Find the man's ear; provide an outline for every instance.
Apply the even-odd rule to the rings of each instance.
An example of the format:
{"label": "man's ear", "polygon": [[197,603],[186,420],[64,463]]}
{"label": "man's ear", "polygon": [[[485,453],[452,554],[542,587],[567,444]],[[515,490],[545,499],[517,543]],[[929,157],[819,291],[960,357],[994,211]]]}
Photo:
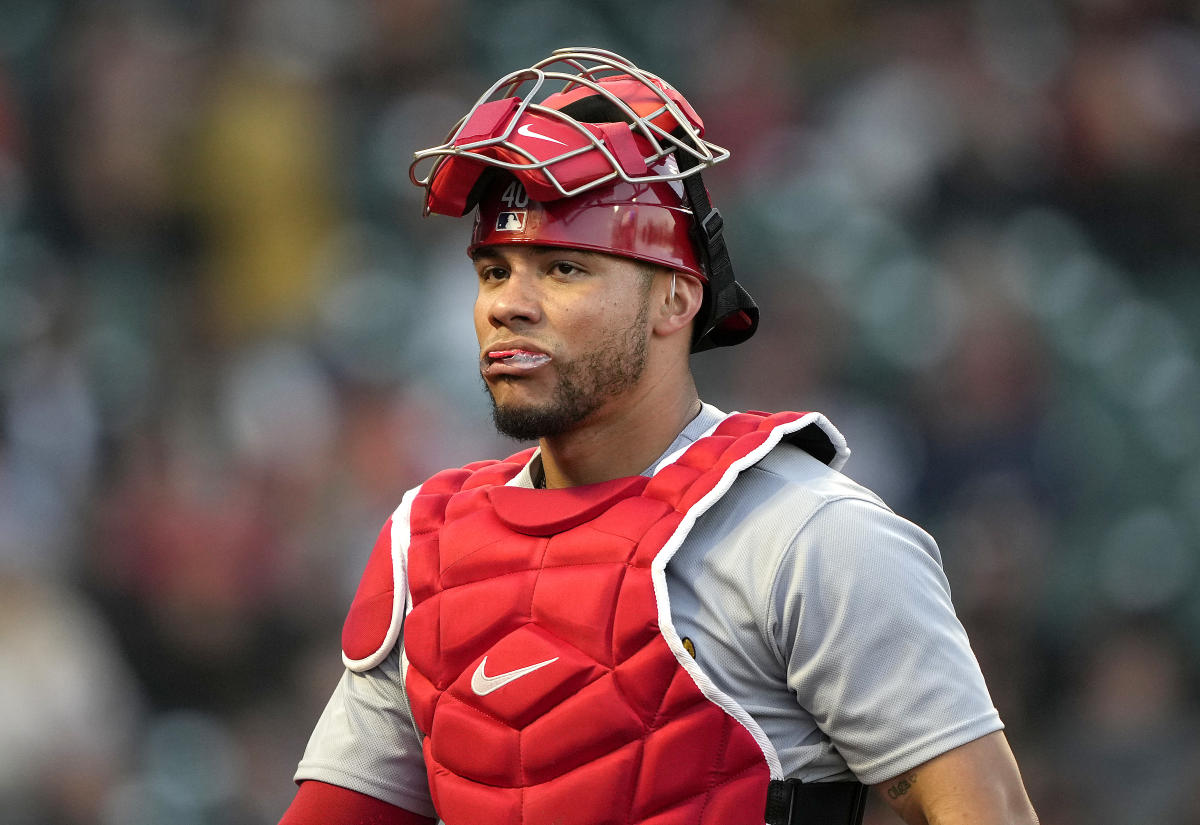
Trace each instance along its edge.
{"label": "man's ear", "polygon": [[685,273],[665,271],[658,275],[653,293],[655,311],[653,328],[656,335],[665,336],[675,335],[681,330],[690,330],[692,320],[699,311],[703,300],[703,286],[699,279]]}

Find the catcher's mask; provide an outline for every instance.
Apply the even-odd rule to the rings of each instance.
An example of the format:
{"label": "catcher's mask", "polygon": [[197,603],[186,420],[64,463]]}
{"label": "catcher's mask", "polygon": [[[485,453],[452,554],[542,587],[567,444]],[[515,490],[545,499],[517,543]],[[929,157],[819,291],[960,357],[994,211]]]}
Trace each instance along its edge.
{"label": "catcher's mask", "polygon": [[[479,205],[470,251],[482,245],[521,243],[587,249],[655,263],[703,281],[705,299],[694,325],[692,352],[737,344],[749,338],[757,327],[758,309],[751,296],[735,281],[724,240],[721,214],[711,206],[699,172],[729,157],[728,151],[703,139],[703,123],[687,101],[670,85],[612,52],[587,48],[560,49],[532,66],[506,75],[485,92],[441,145],[417,152],[409,173],[413,183],[426,189],[424,211],[460,217]],[[418,165],[433,157],[433,165],[420,177]],[[547,81],[564,83],[556,92],[546,88]]]}

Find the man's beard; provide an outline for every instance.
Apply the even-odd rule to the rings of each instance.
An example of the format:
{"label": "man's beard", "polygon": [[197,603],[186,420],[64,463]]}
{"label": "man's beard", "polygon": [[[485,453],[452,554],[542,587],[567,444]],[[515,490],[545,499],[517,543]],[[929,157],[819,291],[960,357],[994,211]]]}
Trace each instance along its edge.
{"label": "man's beard", "polygon": [[[552,399],[539,406],[498,405],[486,382],[484,388],[492,398],[494,425],[501,434],[519,440],[526,441],[555,436],[568,432],[590,416],[608,400],[629,389],[640,379],[646,367],[648,334],[645,329],[649,306],[643,305],[634,323],[625,329],[617,330],[594,346],[589,355],[567,362],[554,361],[557,377]],[[525,379],[503,377],[498,380],[520,381]]]}

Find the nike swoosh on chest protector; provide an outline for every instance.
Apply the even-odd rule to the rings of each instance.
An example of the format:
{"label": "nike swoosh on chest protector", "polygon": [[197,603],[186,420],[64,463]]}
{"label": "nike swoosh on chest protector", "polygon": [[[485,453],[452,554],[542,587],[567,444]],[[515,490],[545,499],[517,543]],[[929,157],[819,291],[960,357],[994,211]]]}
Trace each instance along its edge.
{"label": "nike swoosh on chest protector", "polygon": [[558,660],[558,657],[493,676],[486,675],[485,670],[487,659],[486,655],[472,675],[471,688],[476,695],[484,696],[516,680]]}

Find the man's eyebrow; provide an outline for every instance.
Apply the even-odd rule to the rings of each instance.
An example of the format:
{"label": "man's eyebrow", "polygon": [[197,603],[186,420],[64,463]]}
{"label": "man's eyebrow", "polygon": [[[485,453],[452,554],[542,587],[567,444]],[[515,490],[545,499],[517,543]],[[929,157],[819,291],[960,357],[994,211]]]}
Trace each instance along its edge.
{"label": "man's eyebrow", "polygon": [[495,247],[491,246],[480,246],[470,252],[470,258],[474,263],[483,258],[495,258],[499,256]]}

